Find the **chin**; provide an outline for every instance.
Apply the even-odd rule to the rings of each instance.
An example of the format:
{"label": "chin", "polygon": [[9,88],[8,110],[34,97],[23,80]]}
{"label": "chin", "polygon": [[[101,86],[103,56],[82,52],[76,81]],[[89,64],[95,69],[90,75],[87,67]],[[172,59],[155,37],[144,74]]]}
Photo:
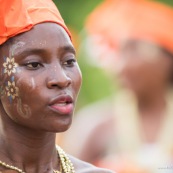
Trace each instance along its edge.
{"label": "chin", "polygon": [[60,126],[56,127],[52,127],[51,129],[43,130],[49,132],[47,131],[51,132],[56,133],[61,133],[66,131],[71,127],[69,126]]}
{"label": "chin", "polygon": [[68,130],[70,128],[72,121],[70,120],[66,121],[64,121],[60,123],[56,124],[54,124],[54,129],[56,133],[64,132]]}
{"label": "chin", "polygon": [[63,132],[67,131],[70,127],[70,125],[66,126],[64,126],[59,129],[58,132]]}

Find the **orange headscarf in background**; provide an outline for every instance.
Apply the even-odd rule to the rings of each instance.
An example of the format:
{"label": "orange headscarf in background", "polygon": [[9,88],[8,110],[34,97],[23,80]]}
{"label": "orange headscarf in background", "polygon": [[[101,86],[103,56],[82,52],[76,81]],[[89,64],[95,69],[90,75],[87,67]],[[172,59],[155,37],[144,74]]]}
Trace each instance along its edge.
{"label": "orange headscarf in background", "polygon": [[102,42],[106,42],[111,47],[115,49],[123,39],[142,39],[147,40],[153,42],[162,47],[173,53],[173,9],[170,7],[161,3],[155,1],[141,0],[106,0],[92,12],[88,18],[86,22],[86,29],[90,36],[96,36],[101,38]]}
{"label": "orange headscarf in background", "polygon": [[57,8],[53,2],[52,0],[0,0],[0,45],[2,44],[11,37],[15,36],[20,33],[25,32],[31,29],[34,25],[45,22],[53,22],[58,24],[63,27],[71,39],[71,35],[62,18]]}

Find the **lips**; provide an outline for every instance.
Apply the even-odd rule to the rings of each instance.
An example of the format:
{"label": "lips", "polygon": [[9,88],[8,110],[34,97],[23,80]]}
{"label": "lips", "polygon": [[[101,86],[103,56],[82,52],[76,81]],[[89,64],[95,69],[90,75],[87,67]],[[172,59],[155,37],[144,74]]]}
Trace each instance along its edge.
{"label": "lips", "polygon": [[59,96],[55,98],[50,102],[49,107],[54,111],[58,113],[63,115],[70,114],[72,113],[74,108],[73,101],[72,97],[69,95],[63,95]]}

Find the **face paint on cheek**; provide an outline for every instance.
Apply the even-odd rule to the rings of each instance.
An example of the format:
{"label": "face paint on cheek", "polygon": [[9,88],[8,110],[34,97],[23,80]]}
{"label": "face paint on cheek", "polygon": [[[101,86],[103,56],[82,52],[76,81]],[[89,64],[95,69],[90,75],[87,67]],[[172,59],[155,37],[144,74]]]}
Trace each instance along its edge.
{"label": "face paint on cheek", "polygon": [[31,79],[32,89],[34,89],[36,85],[35,86],[35,81],[32,77]]}
{"label": "face paint on cheek", "polygon": [[[25,78],[21,78],[17,80],[16,83],[19,88],[18,91],[18,95],[15,101],[17,106],[17,108],[16,108],[19,115],[22,117],[27,119],[28,118],[31,116],[31,111],[30,107],[26,104],[25,105],[22,101],[22,96],[23,98],[22,94],[23,92],[21,90],[22,86],[22,82],[24,79]],[[30,85],[32,85],[31,81],[30,83],[29,81]]]}
{"label": "face paint on cheek", "polygon": [[[3,82],[4,84],[2,85],[1,90],[1,96],[4,95],[8,96],[8,97],[10,101],[11,104],[13,102],[11,101],[18,98],[18,94],[19,90],[14,79],[14,76],[13,76],[17,71],[18,73],[17,69],[18,65],[15,61],[14,54],[14,50],[15,52],[16,48],[18,48],[24,45],[24,43],[23,42],[19,42],[15,44],[10,48],[9,53],[10,56],[8,57],[4,57],[3,70],[4,79],[5,81]],[[3,85],[5,84],[5,86],[3,86]]]}
{"label": "face paint on cheek", "polygon": [[19,78],[16,82],[18,87],[20,88],[18,97],[16,101],[17,101],[17,108],[18,114],[22,117],[27,119],[27,118],[31,117],[32,113],[32,110],[28,104],[24,104],[23,97],[25,94],[25,89],[24,89],[27,85],[28,90],[32,91],[33,90],[37,87],[36,86],[35,81],[33,77],[27,80],[24,78],[23,77]]}
{"label": "face paint on cheek", "polygon": [[31,117],[31,110],[29,106],[25,104],[22,104],[22,100],[21,99],[17,99],[17,108],[18,114],[22,117],[27,119],[27,118]]}
{"label": "face paint on cheek", "polygon": [[5,88],[6,93],[10,100],[10,102],[11,104],[13,99],[14,100],[16,98],[18,98],[19,89],[16,85],[15,81],[14,80],[14,76],[12,76],[11,79],[11,81],[7,81],[7,84]]}
{"label": "face paint on cheek", "polygon": [[3,97],[5,94],[4,86],[2,84],[0,87],[0,97]]}
{"label": "face paint on cheek", "polygon": [[4,69],[4,74],[8,74],[8,76],[13,75],[11,74],[16,73],[16,68],[17,70],[18,65],[15,61],[14,55],[14,51],[18,48],[19,48],[25,45],[25,43],[23,42],[19,42],[15,44],[10,47],[9,53],[9,57],[4,57],[4,61],[3,65]]}
{"label": "face paint on cheek", "polygon": [[3,88],[4,93],[3,91],[2,93],[8,96],[11,104],[13,102],[11,101],[18,97],[18,87],[16,85],[13,74],[17,72],[16,67],[17,69],[18,65],[14,60],[14,57],[6,57],[8,58],[4,58],[5,62],[3,64],[4,69],[3,70],[5,76],[4,77],[5,81],[4,82],[5,86]]}
{"label": "face paint on cheek", "polygon": [[[27,87],[31,90],[30,91],[34,90],[36,87],[35,79],[32,77],[31,79],[27,79]],[[26,80],[25,78],[21,78],[17,80],[16,83],[18,87],[19,85],[19,89],[20,87],[22,84],[21,85],[22,81],[22,80]]]}
{"label": "face paint on cheek", "polygon": [[14,58],[15,57],[8,57],[4,58],[5,63],[4,61],[3,65],[4,69],[4,74],[7,74],[9,76],[13,74],[11,73],[16,73],[16,69],[18,66],[17,62],[16,64]]}

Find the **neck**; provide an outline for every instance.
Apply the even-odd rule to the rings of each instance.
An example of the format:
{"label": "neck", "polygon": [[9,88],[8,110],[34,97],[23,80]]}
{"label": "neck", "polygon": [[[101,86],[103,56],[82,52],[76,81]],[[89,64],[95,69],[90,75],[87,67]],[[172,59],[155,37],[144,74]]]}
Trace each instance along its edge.
{"label": "neck", "polygon": [[142,135],[143,133],[143,139],[147,142],[152,143],[150,142],[155,142],[158,138],[159,133],[160,135],[160,130],[162,126],[163,120],[165,117],[166,104],[166,91],[162,91],[164,90],[157,92],[153,92],[147,95],[146,93],[144,96],[138,96],[137,99],[138,103],[139,117],[141,125]]}
{"label": "neck", "polygon": [[58,169],[57,163],[59,163],[55,146],[55,133],[37,132],[18,125],[18,126],[14,128],[14,126],[8,127],[7,128],[5,124],[3,124],[1,120],[1,127],[0,131],[1,135],[0,146],[0,154],[1,152],[0,159],[3,161],[18,167],[27,172],[50,172],[48,171],[49,169],[52,173],[53,168]]}
{"label": "neck", "polygon": [[160,90],[158,91],[154,90],[156,91],[146,93],[138,94],[137,93],[137,97],[138,107],[140,111],[150,110],[163,108],[165,107],[166,99],[166,90]]}

